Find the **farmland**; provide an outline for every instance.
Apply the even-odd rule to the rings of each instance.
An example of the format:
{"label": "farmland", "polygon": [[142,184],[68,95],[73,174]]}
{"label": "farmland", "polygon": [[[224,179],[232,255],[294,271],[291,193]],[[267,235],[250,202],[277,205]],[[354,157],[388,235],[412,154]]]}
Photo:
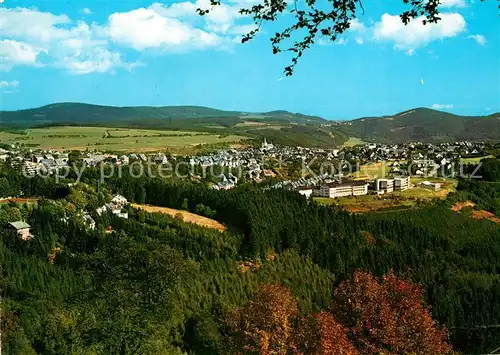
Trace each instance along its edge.
{"label": "farmland", "polygon": [[0,132],[0,142],[7,143],[20,143],[27,147],[57,150],[91,150],[114,151],[154,151],[167,149],[173,152],[183,152],[192,149],[198,145],[238,142],[246,137],[235,135],[221,135],[213,133],[166,130],[153,130],[118,128],[95,127],[57,126],[22,130],[15,132]]}

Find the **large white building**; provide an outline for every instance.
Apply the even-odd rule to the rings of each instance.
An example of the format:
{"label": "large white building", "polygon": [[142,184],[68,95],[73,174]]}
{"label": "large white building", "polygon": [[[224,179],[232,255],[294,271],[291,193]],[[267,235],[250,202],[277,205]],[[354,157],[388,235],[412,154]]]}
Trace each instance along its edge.
{"label": "large white building", "polygon": [[394,191],[394,179],[376,179],[375,182],[375,190],[379,193],[390,193]]}
{"label": "large white building", "polygon": [[319,190],[319,196],[331,198],[341,197],[348,196],[353,196],[366,195],[368,192],[368,183],[355,181],[348,182],[337,182],[326,184],[321,186]]}
{"label": "large white building", "polygon": [[401,191],[402,191],[406,190],[410,188],[410,177],[408,176],[406,177],[395,177],[394,180],[394,190]]}

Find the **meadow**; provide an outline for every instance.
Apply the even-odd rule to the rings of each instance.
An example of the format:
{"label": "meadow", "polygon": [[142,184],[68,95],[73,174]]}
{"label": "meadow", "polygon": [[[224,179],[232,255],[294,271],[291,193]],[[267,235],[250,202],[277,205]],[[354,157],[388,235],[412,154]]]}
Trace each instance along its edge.
{"label": "meadow", "polygon": [[190,150],[199,145],[225,143],[238,142],[246,137],[234,135],[221,135],[213,133],[169,130],[155,130],[97,127],[56,126],[23,130],[17,132],[9,131],[0,131],[0,143],[19,143],[27,147],[56,150],[86,150],[147,152],[167,149],[174,152]]}
{"label": "meadow", "polygon": [[461,158],[460,161],[463,164],[477,164],[483,159],[489,158],[493,158],[496,157],[492,155],[489,155],[485,156],[476,157],[466,158]]}

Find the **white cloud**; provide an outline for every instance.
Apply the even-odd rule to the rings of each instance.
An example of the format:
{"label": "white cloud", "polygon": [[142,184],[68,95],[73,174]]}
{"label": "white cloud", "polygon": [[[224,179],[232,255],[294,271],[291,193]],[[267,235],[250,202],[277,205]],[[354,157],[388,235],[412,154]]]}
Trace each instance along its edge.
{"label": "white cloud", "polygon": [[416,52],[414,49],[410,49],[406,51],[406,54],[409,56],[413,56],[417,53]]}
{"label": "white cloud", "polygon": [[28,41],[35,41],[45,43],[67,37],[69,31],[61,26],[70,24],[71,20],[65,15],[56,15],[49,13],[23,8],[16,8],[10,9],[4,8],[0,8],[0,30],[4,38],[22,38]]}
{"label": "white cloud", "polygon": [[420,84],[423,85],[424,85],[424,79],[420,79]]}
{"label": "white cloud", "polygon": [[486,38],[482,35],[476,34],[478,35],[470,35],[466,38],[469,39],[473,39],[478,44],[482,46],[484,46],[487,42]]}
{"label": "white cloud", "polygon": [[464,0],[440,0],[440,4],[439,6],[443,8],[457,7],[461,8],[466,7],[466,1]]}
{"label": "white cloud", "polygon": [[[207,48],[225,48],[231,43],[235,43],[233,36],[247,33],[255,28],[254,23],[240,23],[245,18],[239,14],[240,5],[231,6],[223,4],[216,7],[212,7],[209,0],[198,0],[194,2],[186,2],[174,3],[168,6],[158,3],[153,4],[147,8],[140,8],[128,12],[114,13],[109,16],[107,30],[110,38],[115,42],[135,49],[139,51],[155,48],[170,52],[192,50]],[[198,8],[211,10],[201,18],[196,12]]]}
{"label": "white cloud", "polygon": [[85,14],[88,15],[92,14],[92,12],[89,8],[85,8],[81,11]]}
{"label": "white cloud", "polygon": [[112,40],[123,45],[129,46],[139,51],[152,48],[158,48],[176,50],[174,49],[201,48],[211,46],[218,46],[221,42],[221,38],[216,34],[204,31],[182,22],[176,19],[163,16],[152,8],[143,8],[124,13],[114,13],[109,18],[109,35]]}
{"label": "white cloud", "polygon": [[414,49],[425,45],[433,41],[453,37],[464,31],[466,27],[466,23],[462,15],[455,13],[444,13],[440,15],[441,20],[437,23],[423,25],[424,16],[412,20],[407,26],[403,24],[399,16],[393,16],[385,13],[382,17],[380,22],[377,22],[374,26],[374,39],[381,41],[391,41],[395,43],[395,49],[405,50]]}
{"label": "white cloud", "polygon": [[451,104],[434,104],[433,103],[432,108],[438,110],[448,109],[452,109],[453,107],[453,105]]}
{"label": "white cloud", "polygon": [[0,81],[0,88],[16,88],[21,84],[16,80],[12,81]]}
{"label": "white cloud", "polygon": [[356,43],[360,45],[364,43],[364,40],[360,37],[358,37],[355,39]]}
{"label": "white cloud", "polygon": [[349,31],[356,32],[364,32],[365,30],[366,29],[364,24],[356,18],[350,22],[350,24]]}
{"label": "white cloud", "polygon": [[0,69],[8,71],[13,67],[23,65],[32,66],[37,65],[37,57],[39,53],[46,50],[34,47],[27,43],[18,41],[5,39],[0,41]]}
{"label": "white cloud", "polygon": [[118,52],[110,50],[108,40],[105,36],[105,32],[97,25],[89,25],[82,21],[74,22],[65,15],[56,15],[31,9],[20,8],[8,9],[1,8],[0,13],[0,31],[4,38],[10,38],[2,41],[2,49],[1,54],[3,70],[9,70],[16,66],[23,65],[51,66],[61,68],[76,74],[111,71],[118,67],[127,67],[131,64],[123,62]]}

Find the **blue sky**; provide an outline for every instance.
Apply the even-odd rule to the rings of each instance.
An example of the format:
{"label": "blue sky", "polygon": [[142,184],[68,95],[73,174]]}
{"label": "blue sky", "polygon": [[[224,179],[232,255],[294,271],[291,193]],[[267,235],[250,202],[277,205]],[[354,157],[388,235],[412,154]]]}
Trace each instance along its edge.
{"label": "blue sky", "polygon": [[364,0],[365,14],[351,25],[351,29],[336,45],[320,39],[299,63],[293,77],[283,77],[283,69],[289,62],[289,56],[271,54],[269,36],[291,21],[289,14],[275,24],[264,26],[260,35],[246,44],[239,44],[240,34],[251,28],[251,20],[238,15],[238,9],[253,0],[232,0],[202,19],[193,12],[198,7],[205,7],[207,0],[157,2],[128,0],[124,1],[30,1],[0,0],[0,101],[2,109],[9,110],[35,107],[56,102],[80,102],[124,106],[147,105],[201,105],[231,110],[260,111],[283,109],[335,119],[349,119],[363,116],[389,114],[416,107],[432,107],[464,115],[482,115],[500,111],[500,36],[497,3],[492,0],[481,3],[477,0],[442,0],[441,13],[442,20],[439,24],[423,26],[418,20],[406,27],[401,24],[397,16],[404,8],[401,0]]}

